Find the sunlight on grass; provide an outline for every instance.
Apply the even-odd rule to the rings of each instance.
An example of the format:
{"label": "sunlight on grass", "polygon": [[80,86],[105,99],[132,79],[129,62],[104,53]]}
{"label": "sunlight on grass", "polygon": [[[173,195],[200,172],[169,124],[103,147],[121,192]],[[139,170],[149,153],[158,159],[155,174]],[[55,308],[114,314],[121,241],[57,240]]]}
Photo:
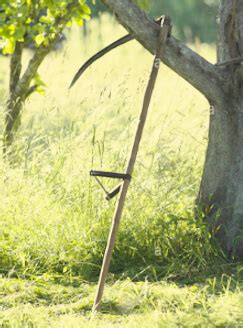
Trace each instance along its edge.
{"label": "sunlight on grass", "polygon": [[[91,308],[95,285],[89,283],[97,280],[114,205],[105,201],[102,193],[89,177],[90,168],[119,171],[124,171],[153,58],[135,41],[112,52],[90,68],[72,89],[68,90],[69,83],[79,67],[90,55],[126,32],[105,14],[100,21],[92,20],[87,38],[76,27],[66,33],[68,40],[61,51],[51,53],[41,67],[40,73],[47,86],[45,95],[33,95],[26,103],[22,117],[22,124],[15,143],[15,165],[9,165],[0,159],[0,187],[2,192],[0,202],[0,273],[3,277],[0,290],[1,324],[7,327],[14,325],[34,327],[125,327],[151,327],[151,321],[155,327],[186,326],[192,321],[208,328],[214,325],[234,327],[242,324],[242,292],[237,288],[216,293],[209,283],[187,287],[164,283],[153,283],[162,279],[191,282],[202,279],[224,261],[213,243],[202,220],[195,221],[193,210],[194,202],[199,186],[206,146],[209,114],[209,103],[187,83],[163,65],[160,71],[125,210],[111,268],[109,280],[110,286],[105,297],[104,312],[114,313],[101,315],[91,321],[86,312]],[[9,58],[0,57],[1,67],[0,93],[2,107],[7,95],[7,77]],[[213,45],[196,44],[197,49],[212,62],[215,62]],[[3,125],[3,111],[1,111],[1,128]],[[29,52],[25,51],[25,59],[29,59]],[[112,183],[108,181],[107,186],[112,188]],[[118,278],[125,280],[114,283]]]}
{"label": "sunlight on grass", "polygon": [[[240,327],[243,323],[242,310],[243,298],[237,286],[226,289],[224,293],[216,294],[209,280],[206,284],[179,287],[171,283],[150,283],[146,282],[134,283],[130,280],[120,281],[108,287],[101,311],[96,317],[91,315],[90,310],[92,306],[92,298],[94,294],[94,286],[83,284],[79,287],[66,286],[62,284],[55,284],[41,280],[24,281],[3,279],[0,286],[2,291],[0,305],[3,309],[0,315],[0,320],[7,328],[17,323],[18,327],[28,326],[35,327],[61,327],[142,327],[175,327],[179,326],[190,327]],[[221,281],[216,281],[217,288],[222,288]]]}
{"label": "sunlight on grass", "polygon": [[[68,40],[61,51],[50,54],[42,66],[40,73],[47,85],[45,96],[36,94],[26,103],[21,126],[14,146],[16,151],[16,165],[11,167],[2,162],[1,185],[3,192],[0,205],[2,219],[1,226],[4,236],[1,241],[3,251],[1,271],[8,272],[39,274],[47,271],[74,274],[83,274],[86,278],[98,273],[114,203],[107,204],[97,186],[89,177],[90,168],[124,171],[152,61],[152,57],[135,41],[116,50],[96,63],[69,92],[68,87],[74,73],[86,58],[104,45],[124,34],[124,30],[105,14],[99,24],[96,20],[91,21],[89,36],[85,38],[77,28],[67,32]],[[193,204],[198,188],[206,144],[209,106],[202,96],[174,73],[162,65],[134,174],[119,238],[113,267],[116,272],[157,265],[161,275],[174,269],[168,267],[166,262],[175,263],[174,258],[184,257],[187,264],[195,261],[203,266],[202,248],[198,242],[208,238],[206,232],[200,232],[193,219]],[[193,246],[187,244],[192,232],[199,254],[189,249]],[[206,45],[200,45],[200,49],[212,58],[213,49]],[[161,248],[161,256],[155,257],[155,247]],[[150,274],[157,277],[156,271],[149,270]],[[203,256],[210,256],[211,248]],[[30,51],[25,51],[26,61]],[[9,59],[2,58],[5,64]],[[183,246],[183,254],[179,251]]]}

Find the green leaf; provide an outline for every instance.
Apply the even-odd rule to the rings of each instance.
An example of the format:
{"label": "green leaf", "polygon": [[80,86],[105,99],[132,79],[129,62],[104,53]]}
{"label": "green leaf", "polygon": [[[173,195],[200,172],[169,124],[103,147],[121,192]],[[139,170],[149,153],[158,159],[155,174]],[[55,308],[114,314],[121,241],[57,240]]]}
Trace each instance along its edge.
{"label": "green leaf", "polygon": [[35,84],[39,86],[46,86],[45,82],[43,81],[39,73],[36,73],[34,79]]}
{"label": "green leaf", "polygon": [[54,21],[54,17],[50,15],[45,15],[44,17],[44,15],[40,17],[40,22],[47,24],[49,24],[49,25],[53,23]]}
{"label": "green leaf", "polygon": [[14,52],[15,48],[16,40],[13,38],[9,38],[7,39],[6,39],[4,43],[3,54],[12,54]]}
{"label": "green leaf", "polygon": [[28,19],[27,17],[26,24],[30,24],[32,21],[33,20],[29,17]]}
{"label": "green leaf", "polygon": [[35,91],[41,95],[45,95],[45,88],[42,86],[38,86]]}
{"label": "green leaf", "polygon": [[44,34],[42,33],[35,36],[35,42],[37,46],[39,46],[44,42],[45,38]]}
{"label": "green leaf", "polygon": [[91,13],[91,10],[87,4],[84,4],[82,7],[82,12],[88,15],[92,14]]}
{"label": "green leaf", "polygon": [[11,36],[15,34],[16,29],[16,25],[14,24],[12,24],[8,26],[9,35],[11,35]]}
{"label": "green leaf", "polygon": [[78,15],[74,17],[75,21],[79,27],[82,27],[83,25],[83,19],[79,16],[81,15]]}
{"label": "green leaf", "polygon": [[46,94],[45,93],[46,84],[45,83],[42,79],[40,75],[37,73],[36,73],[34,78],[33,81],[33,85],[35,85],[36,86],[35,91],[36,92],[42,95]]}
{"label": "green leaf", "polygon": [[17,40],[20,41],[20,40],[23,41],[23,37],[24,37],[26,31],[26,27],[25,26],[21,26],[17,28],[14,35]]}

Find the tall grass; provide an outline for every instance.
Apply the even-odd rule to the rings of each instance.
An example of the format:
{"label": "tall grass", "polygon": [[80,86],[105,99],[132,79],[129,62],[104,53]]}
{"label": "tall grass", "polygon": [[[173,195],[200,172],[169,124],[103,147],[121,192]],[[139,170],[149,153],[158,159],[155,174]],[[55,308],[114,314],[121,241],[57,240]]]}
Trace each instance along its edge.
{"label": "tall grass", "polygon": [[[94,181],[89,176],[90,168],[118,171],[124,171],[153,57],[134,41],[108,55],[90,69],[70,92],[68,87],[73,75],[83,61],[96,51],[125,32],[109,16],[103,15],[100,21],[92,21],[86,39],[76,27],[67,32],[68,40],[61,51],[50,54],[41,68],[40,73],[47,85],[45,96],[34,95],[25,105],[22,117],[22,125],[18,132],[14,146],[16,157],[14,166],[0,160],[0,271],[5,275],[18,277],[48,273],[82,277],[89,280],[96,279],[101,263],[115,201],[107,203]],[[194,200],[198,191],[207,140],[209,105],[199,93],[163,65],[160,72],[126,205],[112,263],[112,272],[138,278],[146,276],[156,279],[166,276],[184,278],[189,278],[221,259],[220,255],[212,242],[203,221],[194,219]],[[2,106],[7,95],[9,58],[0,58]],[[200,51],[214,62],[213,47],[201,44]],[[3,110],[1,116],[1,127],[3,130]],[[112,182],[106,180],[107,186],[112,187]],[[30,57],[26,50],[25,61]]]}

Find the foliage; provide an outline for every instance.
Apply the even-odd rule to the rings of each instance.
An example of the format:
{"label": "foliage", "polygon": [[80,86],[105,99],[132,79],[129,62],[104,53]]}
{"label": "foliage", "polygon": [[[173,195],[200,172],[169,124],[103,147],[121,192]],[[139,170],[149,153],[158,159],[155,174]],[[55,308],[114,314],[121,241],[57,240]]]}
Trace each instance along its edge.
{"label": "foliage", "polygon": [[101,0],[94,0],[96,1],[91,0],[87,0],[87,3],[91,9],[92,13],[92,17],[93,15],[94,17],[99,15],[103,12],[108,10],[107,9],[104,4],[103,4]]}
{"label": "foliage", "polygon": [[[101,0],[87,0],[88,5],[92,8],[92,14],[93,16],[97,16],[102,13],[102,12],[107,11],[107,7],[103,4]],[[150,5],[149,6],[150,1],[148,0],[134,0],[134,2],[142,8],[147,10],[148,9]]]}
{"label": "foliage", "polygon": [[34,42],[36,47],[38,47],[42,44],[48,46],[51,41],[55,39],[57,35],[61,32],[66,25],[70,25],[72,19],[74,19],[78,25],[82,25],[84,19],[89,19],[90,14],[90,10],[85,0],[79,1],[67,0],[69,1],[57,0],[59,1],[45,0],[34,1],[26,0],[1,0],[0,27],[1,48],[5,54],[12,54],[15,49],[16,42]]}
{"label": "foliage", "polygon": [[135,3],[143,9],[147,10],[149,8],[149,4],[150,0],[133,0],[134,4]]}
{"label": "foliage", "polygon": [[193,42],[195,37],[199,37],[201,41],[206,42],[216,42],[216,19],[217,9],[219,4],[219,0],[207,0],[203,1],[187,0],[165,0],[163,1],[153,1],[151,7],[151,12],[153,16],[157,16],[161,14],[161,13],[165,13],[171,17],[179,38],[185,39]]}

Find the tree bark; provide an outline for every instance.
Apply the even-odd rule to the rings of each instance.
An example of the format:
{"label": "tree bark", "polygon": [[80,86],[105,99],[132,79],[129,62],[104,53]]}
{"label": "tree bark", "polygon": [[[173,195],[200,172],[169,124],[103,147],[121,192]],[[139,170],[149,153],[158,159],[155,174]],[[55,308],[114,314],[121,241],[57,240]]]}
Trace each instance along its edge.
{"label": "tree bark", "polygon": [[[202,214],[208,222],[210,229],[226,253],[239,259],[243,259],[243,96],[243,67],[240,61],[228,65],[218,66],[213,65],[171,36],[167,42],[166,51],[161,60],[200,91],[207,98],[213,109],[210,118],[208,145],[202,178],[199,192],[196,202],[197,208],[202,210]],[[219,27],[217,53],[218,62],[228,61],[243,56],[243,0],[222,0],[219,9]],[[120,23],[147,49],[153,54],[155,50],[158,28],[151,19],[129,0],[102,0],[115,14]]]}
{"label": "tree bark", "polygon": [[7,101],[5,119],[4,142],[4,146],[3,150],[5,155],[7,150],[13,141],[15,132],[20,124],[20,115],[23,104],[27,97],[30,93],[31,89],[30,85],[41,63],[47,54],[50,52],[51,46],[47,47],[42,47],[36,50],[34,55],[30,61],[26,70],[22,77],[20,77],[21,71],[21,64],[23,45],[17,45],[14,53],[12,56],[10,66],[10,88],[9,97]]}
{"label": "tree bark", "polygon": [[[228,254],[238,258],[243,258],[243,99],[242,95],[243,87],[242,63],[238,63],[227,66],[227,78],[230,82],[229,88],[226,94],[224,103],[220,106],[216,106],[214,111],[210,118],[208,146],[199,195],[198,202],[206,215],[212,231],[214,231],[220,244],[226,252]],[[243,22],[243,1],[225,0],[221,2],[219,10],[218,57],[218,61],[226,61],[243,55],[243,35],[242,30]]]}
{"label": "tree bark", "polygon": [[5,118],[4,144],[4,153],[6,153],[7,147],[7,146],[11,144],[12,136],[11,132],[12,128],[11,129],[12,122],[16,120],[15,116],[16,116],[15,112],[16,113],[20,111],[19,106],[20,108],[20,103],[17,104],[17,102],[14,95],[15,95],[15,90],[20,78],[22,67],[22,59],[23,47],[23,43],[17,41],[16,45],[15,50],[12,56],[11,55],[10,66],[10,74],[9,93],[9,97],[7,103]]}
{"label": "tree bark", "polygon": [[21,42],[16,42],[16,45],[14,53],[11,58],[10,65],[10,83],[9,87],[10,93],[13,93],[19,80],[22,68],[22,63],[23,43]]}

